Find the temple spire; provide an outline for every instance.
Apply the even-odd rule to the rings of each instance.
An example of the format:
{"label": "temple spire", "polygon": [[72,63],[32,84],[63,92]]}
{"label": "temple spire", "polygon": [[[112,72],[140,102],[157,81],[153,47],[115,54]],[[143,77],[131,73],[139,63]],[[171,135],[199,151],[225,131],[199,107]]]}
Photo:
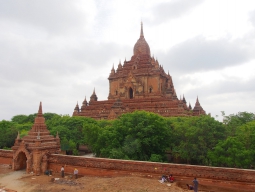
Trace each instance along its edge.
{"label": "temple spire", "polygon": [[77,112],[79,112],[79,109],[78,100],[74,110]]}
{"label": "temple spire", "polygon": [[183,101],[186,105],[186,100],[184,94],[183,95]]}
{"label": "temple spire", "polygon": [[90,101],[97,101],[98,97],[97,99],[97,96],[95,92],[95,88],[94,87],[93,93],[90,98]]}
{"label": "temple spire", "polygon": [[82,104],[82,109],[84,106],[88,106],[87,105],[86,95],[85,98]]}
{"label": "temple spire", "polygon": [[59,138],[59,135],[57,130],[56,138]]}
{"label": "temple spire", "polygon": [[205,114],[205,112],[201,106],[198,99],[198,95],[196,101],[194,108],[193,107],[193,112],[194,112],[200,115],[201,114]]}
{"label": "temple spire", "polygon": [[192,108],[190,102],[189,103],[189,108],[191,111]]}
{"label": "temple spire", "polygon": [[197,97],[195,105],[198,106],[200,106],[199,100],[198,99],[198,95]]}
{"label": "temple spire", "polygon": [[16,139],[20,139],[20,134],[18,130],[18,134]]}
{"label": "temple spire", "polygon": [[40,102],[39,108],[37,116],[40,117],[44,116],[42,114],[42,102]]}
{"label": "temple spire", "polygon": [[141,21],[141,28],[140,37],[144,38],[142,37],[144,37],[143,30],[143,23]]}

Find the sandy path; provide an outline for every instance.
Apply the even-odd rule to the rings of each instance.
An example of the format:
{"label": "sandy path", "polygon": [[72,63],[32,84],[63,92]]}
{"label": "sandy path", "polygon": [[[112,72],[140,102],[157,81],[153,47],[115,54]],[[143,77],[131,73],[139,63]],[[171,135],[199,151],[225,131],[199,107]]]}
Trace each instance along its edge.
{"label": "sandy path", "polygon": [[19,171],[14,171],[7,173],[0,173],[0,189],[6,188],[9,189],[15,190],[19,192],[26,192],[30,191],[35,188],[35,186],[29,185],[28,185],[22,181],[19,180],[23,177],[29,176],[29,174],[26,174],[25,170],[21,170]]}

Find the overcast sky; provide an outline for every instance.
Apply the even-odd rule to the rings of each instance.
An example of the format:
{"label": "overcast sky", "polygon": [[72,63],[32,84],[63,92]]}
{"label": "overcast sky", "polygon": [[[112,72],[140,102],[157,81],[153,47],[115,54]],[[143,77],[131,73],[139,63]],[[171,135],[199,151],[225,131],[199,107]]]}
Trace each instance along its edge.
{"label": "overcast sky", "polygon": [[22,114],[29,115],[37,112],[40,100],[43,104],[43,111],[71,115],[77,102],[80,106],[85,97],[90,98],[94,88],[99,100],[107,100],[109,88],[108,76],[114,63],[115,69],[119,61],[130,60],[133,53],[133,47],[139,37],[141,20],[143,22],[145,38],[149,45],[152,54],[172,77],[176,92],[178,96],[183,95],[193,108],[198,95],[200,103],[206,111],[218,120],[222,110],[227,115],[245,111],[255,113],[255,107],[255,0],[249,0],[118,0],[45,0],[41,1],[29,0],[0,0],[0,119],[10,120],[14,115]]}

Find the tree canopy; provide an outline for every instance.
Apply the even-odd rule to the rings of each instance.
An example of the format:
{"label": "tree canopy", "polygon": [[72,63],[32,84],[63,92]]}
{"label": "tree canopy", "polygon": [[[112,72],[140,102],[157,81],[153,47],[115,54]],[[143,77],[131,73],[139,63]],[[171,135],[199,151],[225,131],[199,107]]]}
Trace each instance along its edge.
{"label": "tree canopy", "polygon": [[[68,154],[78,155],[78,148],[80,144],[87,145],[92,152],[98,157],[121,159],[164,162],[172,162],[214,166],[249,168],[255,165],[255,116],[253,113],[241,112],[227,116],[223,112],[224,118],[222,123],[207,115],[188,117],[163,117],[156,114],[144,111],[134,111],[136,112],[124,114],[115,120],[96,120],[84,117],[71,117],[67,115],[60,115],[53,113],[45,113],[46,124],[51,134],[55,136],[58,131],[61,141],[61,149],[66,150]],[[25,136],[32,127],[36,113],[29,115],[15,115],[10,122],[5,120],[0,121],[0,148],[9,148],[13,145],[19,130],[21,137]],[[171,155],[166,159],[166,153]]]}

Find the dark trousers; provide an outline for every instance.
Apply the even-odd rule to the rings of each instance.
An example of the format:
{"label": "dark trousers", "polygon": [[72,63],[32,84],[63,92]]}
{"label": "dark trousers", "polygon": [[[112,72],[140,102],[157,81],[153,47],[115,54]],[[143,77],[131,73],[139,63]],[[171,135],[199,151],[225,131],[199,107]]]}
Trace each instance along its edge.
{"label": "dark trousers", "polygon": [[64,176],[64,171],[61,171],[61,175],[63,179]]}

